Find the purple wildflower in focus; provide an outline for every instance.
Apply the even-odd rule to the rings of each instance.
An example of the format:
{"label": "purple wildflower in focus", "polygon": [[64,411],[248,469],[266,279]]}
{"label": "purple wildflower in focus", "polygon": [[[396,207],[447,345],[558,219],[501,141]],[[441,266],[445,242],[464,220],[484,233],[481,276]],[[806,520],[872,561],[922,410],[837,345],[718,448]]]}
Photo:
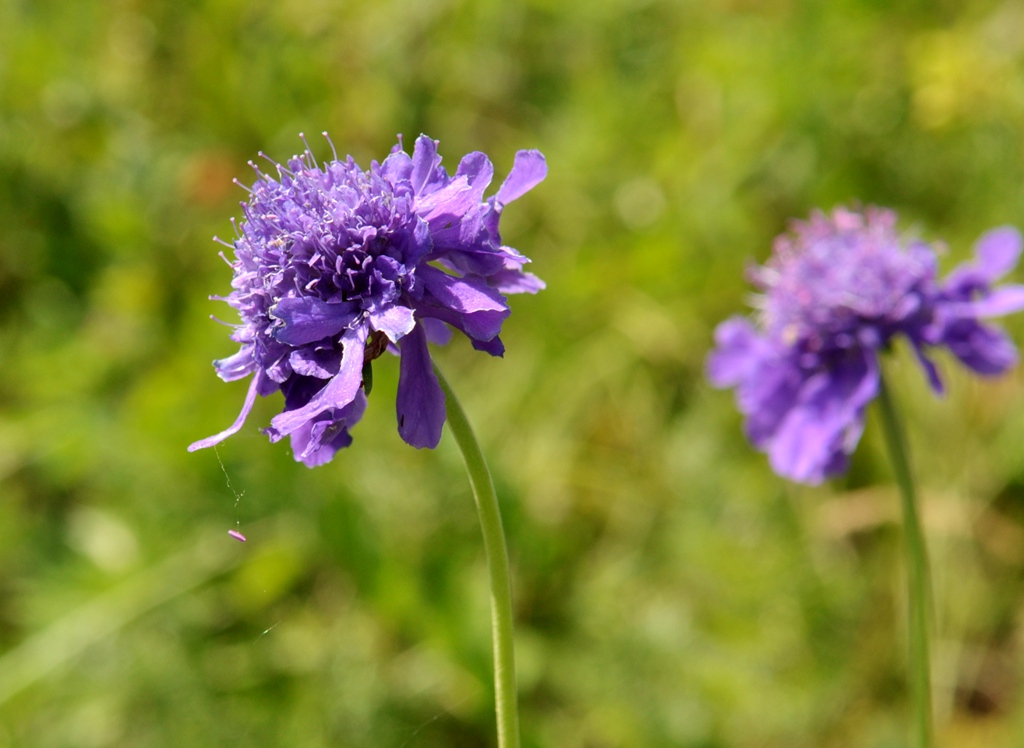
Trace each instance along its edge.
{"label": "purple wildflower in focus", "polygon": [[436,447],[445,419],[445,398],[432,368],[427,342],[447,343],[453,328],[465,334],[475,348],[500,357],[504,351],[498,332],[510,312],[504,294],[539,291],[545,284],[522,268],[530,260],[502,243],[497,226],[504,207],[546,178],[546,163],[539,151],[518,151],[512,169],[497,193],[485,200],[483,195],[493,176],[493,166],[484,153],[466,154],[451,177],[442,166],[435,141],[421,134],[410,157],[399,142],[386,159],[364,171],[349,157],[318,164],[308,149],[276,169],[276,177],[258,170],[234,245],[232,292],[224,300],[239,312],[241,322],[230,337],[241,346],[237,354],[213,363],[224,381],[253,376],[241,413],[227,430],[189,446],[190,451],[214,445],[240,430],[257,397],[283,392],[284,409],[265,431],[273,442],[289,435],[296,459],[311,467],[330,461],[337,450],[352,443],[349,431],[366,409],[371,362],[388,349],[400,355],[397,413],[399,435],[413,447]]}
{"label": "purple wildflower in focus", "polygon": [[844,471],[863,430],[866,406],[880,392],[879,354],[898,334],[907,338],[933,390],[943,392],[938,370],[928,356],[930,348],[945,347],[971,369],[982,375],[999,375],[1017,362],[1016,348],[1004,333],[981,320],[1024,309],[1024,285],[993,286],[997,280],[1015,267],[1022,248],[1021,233],[1009,226],[988,231],[976,242],[976,261],[959,266],[941,283],[937,278],[935,248],[921,240],[903,238],[897,233],[895,213],[872,207],[862,212],[838,208],[830,216],[818,213],[805,222],[794,222],[792,234],[778,237],[768,263],[753,270],[753,282],[759,288],[757,322],[738,316],[721,323],[715,331],[716,349],[708,356],[707,377],[715,387],[736,387],[738,406],[746,418],[745,430],[753,445],[767,452],[774,472],[793,480],[813,484]]}

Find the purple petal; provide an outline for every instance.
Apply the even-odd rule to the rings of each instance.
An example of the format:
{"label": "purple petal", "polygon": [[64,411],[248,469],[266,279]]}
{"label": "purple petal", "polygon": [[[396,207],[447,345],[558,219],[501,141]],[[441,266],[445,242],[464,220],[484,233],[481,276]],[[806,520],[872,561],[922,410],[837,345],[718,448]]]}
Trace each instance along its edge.
{"label": "purple petal", "polygon": [[1002,332],[992,327],[970,319],[956,320],[945,327],[941,342],[968,367],[980,374],[987,375],[999,375],[1015,365],[1017,361],[1017,350],[1011,340]]}
{"label": "purple petal", "polygon": [[343,351],[341,365],[338,373],[303,407],[281,413],[271,420],[272,428],[280,435],[288,435],[329,408],[343,408],[353,401],[362,384],[362,369],[364,361],[364,351],[367,334],[365,327],[361,326],[353,330],[346,331],[342,339]]}
{"label": "purple petal", "polygon": [[414,194],[420,194],[431,181],[437,168],[441,164],[441,159],[437,152],[438,141],[433,140],[422,133],[416,140],[412,157],[412,169],[410,178]]}
{"label": "purple petal", "polygon": [[475,247],[457,247],[451,248],[439,247],[435,246],[435,250],[430,259],[439,259],[447,266],[465,275],[474,275],[489,277],[502,271],[510,259],[503,251],[489,246]]}
{"label": "purple petal", "polygon": [[431,318],[422,318],[418,322],[424,329],[428,342],[438,345],[445,345],[449,343],[453,335],[452,330],[449,326],[440,320]]}
{"label": "purple petal", "polygon": [[483,311],[498,312],[508,312],[507,304],[500,292],[488,286],[483,279],[470,277],[460,278],[448,274],[431,266],[423,266],[417,269],[417,275],[424,281],[427,291],[441,304],[459,313],[470,314]]}
{"label": "purple petal", "polygon": [[482,152],[473,152],[463,157],[457,169],[455,177],[466,177],[468,183],[476,192],[476,203],[482,202],[483,193],[489,185],[493,177],[494,170],[489,158]]}
{"label": "purple petal", "polygon": [[1018,285],[1006,285],[995,289],[973,301],[947,303],[943,305],[943,313],[951,317],[986,318],[1003,316],[1024,309],[1024,286]]}
{"label": "purple petal", "polygon": [[913,350],[918,361],[924,370],[933,391],[938,395],[944,394],[944,386],[936,366],[925,353],[921,344],[912,338],[911,342]]}
{"label": "purple petal", "polygon": [[879,383],[877,364],[872,354],[860,352],[831,369],[817,373],[805,381],[795,406],[780,425],[769,447],[770,462],[777,473],[796,481],[812,484],[820,483],[838,465],[844,464],[842,457],[851,453],[863,430],[864,411],[868,403],[877,395]]}
{"label": "purple petal", "polygon": [[391,305],[381,311],[368,313],[368,320],[372,329],[384,332],[392,342],[396,342],[413,330],[415,324],[414,313],[412,309],[401,305]]}
{"label": "purple petal", "polygon": [[280,300],[271,310],[271,316],[284,324],[273,332],[274,338],[283,343],[294,346],[308,344],[339,333],[355,320],[358,315],[355,305],[346,302],[340,303],[328,303],[314,297],[288,297]]}
{"label": "purple petal", "polygon": [[401,354],[400,373],[396,403],[399,435],[409,444],[418,448],[435,448],[439,442],[445,418],[445,399],[444,394],[433,371],[425,334],[422,327],[418,326],[400,341]]}
{"label": "purple petal", "polygon": [[330,379],[340,371],[342,352],[333,348],[315,348],[305,347],[293,351],[289,357],[289,362],[294,372],[300,375],[322,379]]}
{"label": "purple petal", "polygon": [[391,153],[385,160],[381,166],[381,174],[390,184],[395,185],[402,181],[410,179],[413,169],[413,163],[411,158],[403,151],[399,150]]}
{"label": "purple petal", "polygon": [[224,381],[235,381],[255,371],[258,367],[254,355],[254,344],[246,344],[237,353],[229,357],[214,361],[214,365],[217,375]]}
{"label": "purple petal", "polygon": [[258,373],[253,376],[241,411],[233,424],[223,431],[215,435],[196,442],[188,446],[189,452],[215,445],[239,431],[243,425],[254,404],[262,374]]}
{"label": "purple petal", "polygon": [[794,361],[783,357],[771,356],[755,362],[744,380],[739,383],[736,396],[739,410],[746,415],[744,430],[751,443],[762,449],[767,448],[779,427],[796,403],[805,378],[804,373]]}
{"label": "purple petal", "polygon": [[1022,247],[1022,240],[1020,232],[1016,228],[1009,226],[1004,226],[989,231],[980,237],[975,246],[976,255],[979,261],[978,269],[989,282],[993,282],[1007,273],[1015,267],[1019,258]]}
{"label": "purple petal", "polygon": [[714,336],[717,348],[707,358],[706,372],[707,378],[714,387],[723,388],[735,386],[747,379],[751,371],[762,363],[769,346],[749,320],[742,317],[732,317],[717,326]]}
{"label": "purple petal", "polygon": [[509,310],[499,311],[487,311],[470,314],[464,314],[457,312],[446,306],[434,302],[428,297],[418,306],[417,311],[420,316],[437,319],[461,331],[474,341],[489,341],[500,333],[503,322],[509,315]]}
{"label": "purple petal", "polygon": [[463,216],[479,205],[479,191],[468,184],[465,177],[458,177],[439,189],[429,193],[416,201],[416,213],[429,223],[432,229],[441,230],[461,222]]}
{"label": "purple petal", "polygon": [[487,284],[504,294],[519,293],[526,293],[535,294],[546,287],[545,282],[532,273],[524,272],[520,264],[512,262],[506,262],[503,269],[487,277]]}
{"label": "purple petal", "polygon": [[441,249],[470,250],[478,251],[482,249],[493,251],[492,241],[484,220],[485,214],[492,209],[488,205],[475,202],[460,215],[457,221],[452,221],[450,225],[435,221],[431,231],[431,239],[434,248]]}
{"label": "purple petal", "polygon": [[367,400],[361,389],[350,404],[341,410],[322,414],[312,421],[306,423],[290,435],[292,449],[296,460],[302,462],[308,467],[314,467],[324,464],[332,459],[337,450],[348,446],[353,442],[348,430],[360,420],[365,411]]}
{"label": "purple petal", "polygon": [[480,340],[471,338],[471,343],[474,349],[484,352],[496,357],[503,357],[505,349],[504,345],[499,336],[496,335],[488,340]]}
{"label": "purple petal", "polygon": [[497,203],[506,204],[516,199],[524,194],[542,181],[547,176],[547,168],[544,156],[538,150],[522,150],[516,153],[513,167],[495,197]]}

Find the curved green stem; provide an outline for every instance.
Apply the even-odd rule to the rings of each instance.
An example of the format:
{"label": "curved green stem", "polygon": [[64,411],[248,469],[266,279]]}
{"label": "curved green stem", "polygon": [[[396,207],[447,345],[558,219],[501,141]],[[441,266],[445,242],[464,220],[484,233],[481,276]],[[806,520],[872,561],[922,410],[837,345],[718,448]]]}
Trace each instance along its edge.
{"label": "curved green stem", "polygon": [[434,370],[446,398],[447,423],[463,456],[474,495],[482,528],[490,581],[498,744],[499,748],[519,748],[519,728],[514,647],[511,585],[508,556],[497,497],[487,464],[465,413],[442,373],[435,363]]}
{"label": "curved green stem", "polygon": [[880,373],[879,402],[881,406],[883,427],[895,475],[900,488],[908,580],[909,652],[911,690],[914,713],[914,733],[916,748],[931,748],[933,736],[929,651],[930,607],[930,585],[925,540],[918,514],[914,487],[910,470],[904,433],[897,413],[884,379]]}

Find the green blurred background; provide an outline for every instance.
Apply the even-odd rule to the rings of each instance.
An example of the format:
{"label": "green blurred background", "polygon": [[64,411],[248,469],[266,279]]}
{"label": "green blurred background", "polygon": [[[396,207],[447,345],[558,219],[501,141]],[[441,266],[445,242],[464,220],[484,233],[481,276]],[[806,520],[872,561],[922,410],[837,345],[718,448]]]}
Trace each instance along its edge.
{"label": "green blurred background", "polygon": [[[548,290],[514,300],[503,361],[474,352],[462,340],[437,353],[491,457],[513,555],[525,748],[906,746],[902,581],[895,491],[873,419],[848,478],[815,490],[784,483],[744,441],[731,393],[710,390],[701,375],[714,324],[746,305],[745,264],[762,260],[789,218],[854,200],[896,207],[906,228],[949,241],[948,269],[990,225],[1024,222],[1024,2],[813,0],[534,0],[518,3],[459,0],[0,0],[0,748],[227,746],[468,747],[493,744],[489,617],[481,538],[460,458],[447,435],[436,452],[415,451],[397,437],[393,407],[397,367],[384,360],[355,444],[327,466],[309,471],[258,433],[281,403],[260,402],[243,433],[214,450],[188,454],[184,447],[233,421],[246,385],[220,383],[209,363],[236,350],[210,315],[231,311],[206,297],[227,291],[230,276],[210,236],[228,236],[257,149],[281,160],[302,149],[296,134],[326,131],[363,165],[385,156],[398,133],[436,137],[449,167],[472,149],[489,153],[502,179],[518,148],[541,148],[551,168],[548,180],[505,212],[504,239],[531,257]],[[978,383],[943,358],[950,394],[935,401],[904,349],[892,364],[925,503],[937,595],[935,690],[942,746],[999,748],[1024,745],[1024,372]],[[244,546],[225,535],[237,526],[250,537]]]}

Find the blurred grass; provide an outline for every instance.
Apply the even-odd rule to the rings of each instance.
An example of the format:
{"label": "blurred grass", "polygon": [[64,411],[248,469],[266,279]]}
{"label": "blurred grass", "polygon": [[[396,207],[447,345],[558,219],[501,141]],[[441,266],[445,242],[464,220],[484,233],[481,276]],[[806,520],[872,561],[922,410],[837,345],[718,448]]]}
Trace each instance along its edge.
{"label": "blurred grass", "polygon": [[[392,406],[397,372],[380,365],[371,406],[352,446],[328,466],[309,472],[258,433],[280,403],[261,402],[244,433],[221,446],[218,454],[183,449],[234,419],[244,387],[219,383],[208,362],[232,351],[207,295],[225,292],[230,277],[209,237],[227,234],[243,193],[230,182],[260,148],[279,159],[301,149],[296,133],[325,131],[363,165],[386,154],[397,133],[437,137],[449,166],[471,149],[489,152],[502,178],[517,148],[540,147],[552,168],[549,180],[506,212],[504,238],[531,257],[549,290],[514,302],[502,361],[454,345],[437,353],[487,448],[504,508],[515,570],[525,747],[903,746],[906,703],[895,493],[873,421],[847,479],[813,491],[780,482],[744,441],[731,399],[701,381],[712,325],[744,307],[744,263],[762,258],[789,218],[851,200],[890,205],[927,237],[947,239],[951,266],[987,226],[1022,222],[1024,194],[1024,5],[1020,2],[732,1],[316,2],[3,0],[0,4],[0,653],[0,746],[478,746],[491,744],[489,628],[480,538],[459,457],[446,438],[435,454],[412,451],[396,436]],[[950,395],[934,402],[907,355],[894,373],[922,486],[938,594],[937,696],[943,746],[1008,748],[1024,741],[1020,643],[1024,568],[1024,378],[977,383],[944,360]],[[224,534],[238,522],[250,539],[243,547]]]}

